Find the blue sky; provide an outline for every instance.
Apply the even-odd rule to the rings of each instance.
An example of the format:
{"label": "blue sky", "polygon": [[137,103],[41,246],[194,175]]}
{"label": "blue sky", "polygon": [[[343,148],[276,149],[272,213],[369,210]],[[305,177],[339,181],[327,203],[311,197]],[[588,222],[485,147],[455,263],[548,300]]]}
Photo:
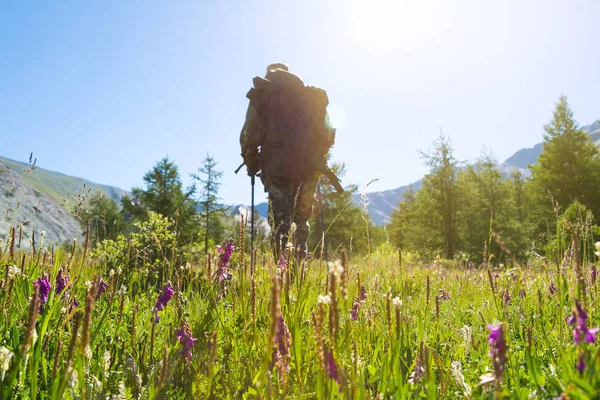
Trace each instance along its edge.
{"label": "blue sky", "polygon": [[599,94],[600,48],[600,1],[405,1],[401,0],[209,1],[128,1],[90,2],[0,2],[0,155],[25,161],[32,150],[41,167],[128,189],[141,185],[144,173],[166,154],[177,163],[186,184],[208,152],[214,156],[224,174],[221,195],[226,203],[249,203],[249,177],[232,174],[241,161],[238,140],[247,105],[245,95],[254,76],[264,74],[265,66],[274,61],[285,62],[308,83],[328,90],[333,122],[338,125],[337,142],[333,150],[333,160],[347,163],[346,183],[365,184],[374,178],[380,178],[369,190],[388,190],[420,179],[426,171],[417,150],[427,150],[441,129],[450,136],[458,159],[474,160],[485,146],[501,162],[521,147],[530,147],[542,140],[542,125],[550,120],[555,103],[562,92],[567,95],[577,120],[584,126],[600,118]]}

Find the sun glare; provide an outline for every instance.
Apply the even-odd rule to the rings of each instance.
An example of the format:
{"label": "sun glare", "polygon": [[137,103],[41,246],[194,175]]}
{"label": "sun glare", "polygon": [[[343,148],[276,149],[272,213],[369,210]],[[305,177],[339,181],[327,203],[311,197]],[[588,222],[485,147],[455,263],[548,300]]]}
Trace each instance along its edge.
{"label": "sun glare", "polygon": [[448,26],[454,13],[452,7],[440,2],[416,1],[372,0],[368,1],[352,1],[347,8],[347,33],[359,51],[376,56],[399,52],[429,51],[442,38],[446,26]]}

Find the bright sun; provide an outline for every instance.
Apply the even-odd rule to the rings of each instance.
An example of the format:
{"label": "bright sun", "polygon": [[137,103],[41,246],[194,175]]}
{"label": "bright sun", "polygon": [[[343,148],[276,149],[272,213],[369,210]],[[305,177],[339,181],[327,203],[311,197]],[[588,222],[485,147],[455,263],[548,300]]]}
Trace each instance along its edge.
{"label": "bright sun", "polygon": [[455,11],[447,3],[421,0],[411,1],[395,0],[355,0],[348,3],[346,24],[348,34],[360,51],[372,55],[386,55],[399,52],[420,52],[440,41],[447,26]]}

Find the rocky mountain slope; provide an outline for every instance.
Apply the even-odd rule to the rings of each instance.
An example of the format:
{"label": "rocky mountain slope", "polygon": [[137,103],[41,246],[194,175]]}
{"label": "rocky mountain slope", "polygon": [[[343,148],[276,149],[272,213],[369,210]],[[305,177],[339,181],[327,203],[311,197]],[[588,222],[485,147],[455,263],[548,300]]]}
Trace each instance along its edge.
{"label": "rocky mountain slope", "polygon": [[30,165],[0,157],[0,238],[6,242],[9,231],[9,226],[23,226],[24,239],[22,243],[24,247],[29,247],[29,238],[34,230],[39,234],[45,230],[44,242],[49,243],[60,243],[82,237],[82,231],[76,219],[65,210],[62,199],[71,198],[89,189],[92,194],[99,189],[106,195],[117,199],[127,192],[115,187],[97,184],[87,180],[70,176],[36,167],[32,169]]}

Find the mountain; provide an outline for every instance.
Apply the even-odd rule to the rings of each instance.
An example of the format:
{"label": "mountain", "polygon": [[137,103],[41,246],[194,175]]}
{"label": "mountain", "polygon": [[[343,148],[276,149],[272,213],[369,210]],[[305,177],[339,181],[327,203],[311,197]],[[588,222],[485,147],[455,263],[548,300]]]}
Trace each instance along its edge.
{"label": "mountain", "polygon": [[60,243],[82,237],[82,230],[77,220],[63,208],[63,199],[68,197],[68,201],[72,203],[72,198],[89,189],[92,194],[101,189],[105,195],[118,199],[127,192],[119,188],[95,183],[84,179],[78,178],[32,166],[28,164],[0,157],[0,212],[2,216],[0,220],[0,237],[6,242],[10,225],[16,226],[23,225],[24,241],[22,245],[28,248],[30,235],[34,230],[38,232],[45,231],[46,235],[44,239],[45,243]]}
{"label": "mountain", "polygon": [[[389,223],[391,214],[398,204],[404,197],[404,193],[409,189],[411,185],[407,185],[391,190],[367,193],[369,200],[368,209],[371,217],[376,225],[381,226]],[[521,149],[516,152],[504,162],[497,167],[507,176],[513,169],[520,169],[526,177],[530,175],[527,166],[535,163],[543,148],[543,143],[538,143],[534,147]],[[589,134],[596,146],[600,147],[600,119],[592,124],[581,128],[584,131]],[[360,194],[356,194],[353,199],[355,205],[362,207],[361,198]],[[422,179],[412,184],[414,190],[418,190],[422,185]]]}

